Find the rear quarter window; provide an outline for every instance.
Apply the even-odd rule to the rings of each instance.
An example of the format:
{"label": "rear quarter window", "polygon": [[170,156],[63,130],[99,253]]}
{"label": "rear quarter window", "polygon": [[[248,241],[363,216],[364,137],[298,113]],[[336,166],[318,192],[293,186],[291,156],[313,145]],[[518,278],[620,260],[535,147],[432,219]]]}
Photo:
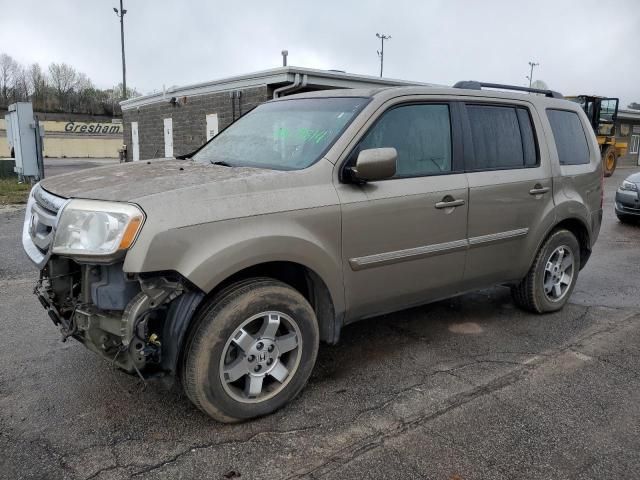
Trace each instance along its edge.
{"label": "rear quarter window", "polygon": [[563,165],[580,165],[590,163],[590,154],[586,134],[579,116],[576,112],[552,109],[547,109],[547,114],[552,130],[560,164]]}

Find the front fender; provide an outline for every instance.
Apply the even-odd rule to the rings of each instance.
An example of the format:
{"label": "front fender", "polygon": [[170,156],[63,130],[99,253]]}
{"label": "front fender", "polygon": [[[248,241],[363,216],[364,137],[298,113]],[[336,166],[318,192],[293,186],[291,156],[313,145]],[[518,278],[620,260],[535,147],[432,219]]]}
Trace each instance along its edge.
{"label": "front fender", "polygon": [[340,223],[339,210],[337,205],[276,214],[250,217],[196,225],[160,232],[151,241],[138,271],[147,272],[166,270],[175,270],[207,294],[232,274],[261,263],[277,261],[289,261],[305,266],[319,275],[329,289],[336,312],[344,311],[344,293],[340,244]]}

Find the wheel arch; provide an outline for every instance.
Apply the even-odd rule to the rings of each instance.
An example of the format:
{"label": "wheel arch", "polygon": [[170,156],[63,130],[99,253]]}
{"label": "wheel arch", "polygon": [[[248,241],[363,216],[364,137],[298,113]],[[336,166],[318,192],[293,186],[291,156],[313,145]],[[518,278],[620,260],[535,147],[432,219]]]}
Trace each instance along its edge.
{"label": "wheel arch", "polygon": [[163,355],[163,369],[179,373],[179,366],[183,360],[184,349],[190,333],[196,326],[195,320],[199,311],[224,290],[235,284],[240,285],[249,279],[268,278],[278,280],[290,286],[301,294],[308,300],[316,315],[321,341],[334,345],[338,340],[343,321],[343,311],[337,311],[331,291],[321,276],[306,265],[291,261],[268,261],[241,268],[224,278],[208,292],[196,291],[180,296],[172,302],[165,323],[164,331],[168,334],[164,346],[167,356]]}
{"label": "wheel arch", "polygon": [[294,289],[304,296],[309,302],[317,317],[321,340],[332,344],[337,342],[341,325],[341,312],[336,309],[336,303],[331,291],[324,279],[313,269],[301,263],[287,260],[272,260],[251,265],[238,270],[228,276],[221,281],[205,296],[204,300],[214,298],[218,293],[235,283],[254,278],[266,277],[281,281]]}
{"label": "wheel arch", "polygon": [[584,221],[578,218],[573,217],[564,219],[556,224],[553,229],[549,232],[545,238],[549,236],[554,230],[565,229],[571,232],[577,238],[580,248],[580,269],[584,268],[591,254],[591,244],[589,231]]}
{"label": "wheel arch", "polygon": [[535,250],[529,261],[529,265],[531,265],[540,249],[546,240],[556,231],[561,229],[565,229],[571,232],[577,239],[580,247],[580,269],[584,268],[591,254],[591,246],[589,230],[585,221],[577,217],[568,217],[555,222],[554,222],[552,226],[542,235]]}

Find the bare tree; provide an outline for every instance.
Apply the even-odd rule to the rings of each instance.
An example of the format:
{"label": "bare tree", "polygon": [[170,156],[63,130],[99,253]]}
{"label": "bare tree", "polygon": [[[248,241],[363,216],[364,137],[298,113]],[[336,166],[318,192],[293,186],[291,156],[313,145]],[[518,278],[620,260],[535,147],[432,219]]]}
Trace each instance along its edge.
{"label": "bare tree", "polygon": [[45,89],[47,81],[46,75],[38,63],[32,63],[27,69],[27,74],[30,87],[32,95],[36,96],[43,93]]}
{"label": "bare tree", "polygon": [[90,78],[85,74],[81,72],[80,71],[77,75],[76,83],[75,87],[79,90],[88,89],[90,89],[94,88],[94,85]]}
{"label": "bare tree", "polygon": [[15,74],[17,67],[16,61],[10,56],[4,53],[0,55],[0,92],[2,104],[6,106],[9,102]]}
{"label": "bare tree", "polygon": [[75,106],[78,111],[86,112],[92,114],[97,113],[97,92],[91,80],[82,72],[78,73],[75,85]]}
{"label": "bare tree", "polygon": [[[113,96],[116,101],[119,101],[125,98],[123,94],[123,86],[122,81],[115,86],[111,90]],[[126,98],[129,99],[140,96],[142,94],[135,89],[131,87],[127,87]]]}
{"label": "bare tree", "polygon": [[35,109],[46,109],[46,104],[45,97],[46,99],[47,80],[46,76],[39,64],[33,62],[27,69],[27,78],[31,94],[31,98]]}
{"label": "bare tree", "polygon": [[22,101],[27,101],[31,95],[31,91],[27,76],[27,73],[24,67],[16,63],[16,67],[14,71],[12,86],[13,102]]}
{"label": "bare tree", "polygon": [[60,108],[65,109],[65,108],[70,109],[71,106],[69,100],[70,95],[76,86],[78,79],[78,74],[74,68],[68,64],[62,63],[59,64],[53,63],[49,65],[49,72],[51,83],[51,85],[55,91],[58,98]]}
{"label": "bare tree", "polygon": [[[77,71],[70,65],[63,63],[58,64],[52,63],[48,69],[48,74],[39,64],[35,63],[25,67],[16,62],[12,57],[6,54],[0,54],[0,106],[5,106],[12,102],[21,101],[32,101],[35,111],[59,111],[85,113],[100,115],[121,115],[119,103],[122,97],[122,83],[110,89],[98,89],[86,74]],[[127,98],[133,98],[141,94],[133,88],[127,88]]]}

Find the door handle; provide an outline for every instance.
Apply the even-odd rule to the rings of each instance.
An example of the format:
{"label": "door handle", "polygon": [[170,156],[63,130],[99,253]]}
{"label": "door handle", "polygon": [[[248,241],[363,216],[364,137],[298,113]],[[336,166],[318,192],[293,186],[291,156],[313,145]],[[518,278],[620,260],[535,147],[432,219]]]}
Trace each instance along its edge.
{"label": "door handle", "polygon": [[447,200],[443,199],[443,201],[438,202],[435,204],[435,208],[440,209],[453,208],[464,205],[465,204],[465,200],[464,199],[460,199],[454,200],[455,199]]}
{"label": "door handle", "polygon": [[532,189],[528,192],[532,195],[537,195],[544,194],[550,191],[550,187],[544,187],[540,184],[536,184],[533,189]]}

